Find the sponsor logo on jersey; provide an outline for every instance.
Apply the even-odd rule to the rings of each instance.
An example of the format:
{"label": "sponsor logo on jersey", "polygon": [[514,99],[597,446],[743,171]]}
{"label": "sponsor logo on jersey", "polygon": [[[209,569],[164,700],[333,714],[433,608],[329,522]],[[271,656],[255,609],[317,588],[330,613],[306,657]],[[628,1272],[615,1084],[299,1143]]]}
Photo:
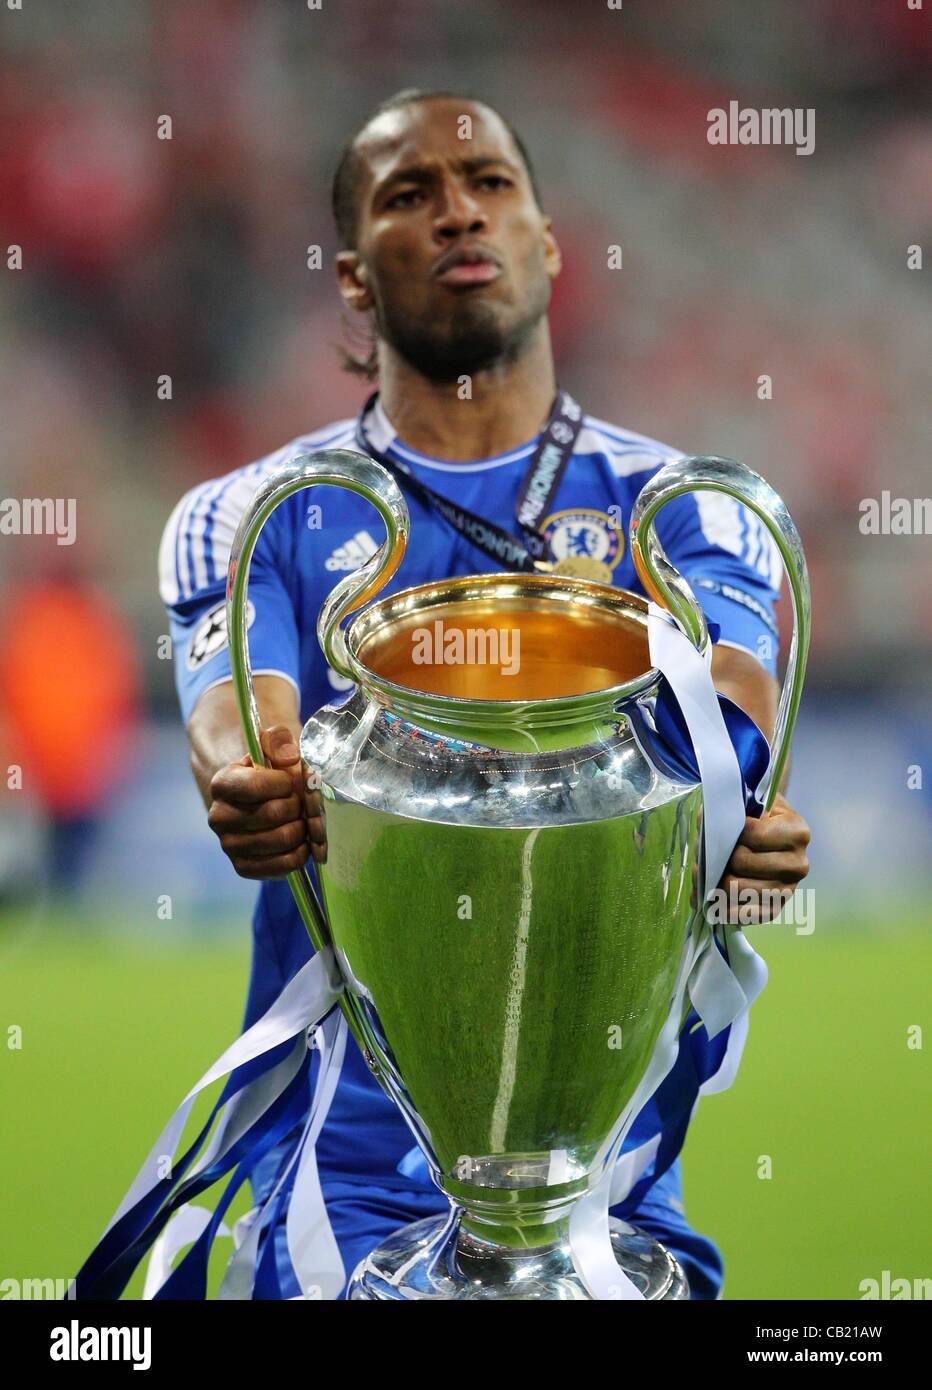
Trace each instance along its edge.
{"label": "sponsor logo on jersey", "polygon": [[623,535],[608,514],[600,511],[577,509],[556,512],[544,520],[541,530],[556,561],[575,559],[586,559],[601,563],[613,570],[623,555]]}
{"label": "sponsor logo on jersey", "polygon": [[334,550],[325,562],[325,568],[329,571],[352,571],[360,568],[379,547],[367,531],[362,530]]}
{"label": "sponsor logo on jersey", "polygon": [[734,585],[705,578],[697,578],[690,581],[693,586],[721,596],[740,604],[760,619],[774,635],[778,635],[778,629],[774,618],[760,602],[745,591],[737,588]]}
{"label": "sponsor logo on jersey", "polygon": [[[188,649],[186,663],[188,671],[196,671],[228,646],[226,614],[226,605],[225,601],[218,604],[205,615],[193,632]],[[251,601],[247,601],[247,629],[252,626],[255,619],[255,607]]]}

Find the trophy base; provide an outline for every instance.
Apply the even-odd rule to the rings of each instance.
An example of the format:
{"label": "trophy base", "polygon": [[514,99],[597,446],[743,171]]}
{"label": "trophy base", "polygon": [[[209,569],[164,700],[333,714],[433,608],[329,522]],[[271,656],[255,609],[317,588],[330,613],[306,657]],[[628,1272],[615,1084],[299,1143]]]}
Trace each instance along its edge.
{"label": "trophy base", "polygon": [[[462,1300],[506,1299],[589,1300],[589,1295],[576,1272],[567,1242],[529,1249],[506,1248],[483,1241],[462,1228],[447,1214],[420,1220],[397,1231],[360,1263],[349,1283],[346,1297],[350,1300],[381,1301],[427,1299]],[[648,1300],[685,1300],[690,1297],[686,1276],[676,1259],[652,1237],[617,1219],[610,1220],[612,1246],[620,1268]]]}

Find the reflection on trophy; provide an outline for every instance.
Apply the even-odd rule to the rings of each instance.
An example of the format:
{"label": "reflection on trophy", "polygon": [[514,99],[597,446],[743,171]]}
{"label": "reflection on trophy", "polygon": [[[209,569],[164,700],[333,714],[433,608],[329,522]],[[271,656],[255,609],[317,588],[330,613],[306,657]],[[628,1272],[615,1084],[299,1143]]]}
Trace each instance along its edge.
{"label": "reflection on trophy", "polygon": [[[308,721],[301,739],[302,758],[319,774],[327,816],[328,858],[320,870],[322,904],[303,871],[289,878],[317,949],[331,943],[347,986],[340,1005],[371,1069],[403,1113],[451,1210],[448,1215],[419,1221],[386,1240],[355,1270],[348,1296],[357,1299],[588,1298],[573,1258],[570,1223],[575,1206],[617,1159],[619,1122],[643,1078],[670,1008],[684,945],[701,911],[702,782],[668,754],[650,716],[662,678],[649,659],[647,601],[633,594],[566,573],[480,575],[427,583],[369,603],[398,568],[408,531],[407,509],[396,483],[382,467],[354,452],[328,451],[298,457],[266,482],[240,525],[231,561],[230,624],[233,670],[251,753],[258,750],[258,718],[248,660],[245,615],[249,560],[263,522],[284,497],[317,482],[346,487],[371,500],[385,523],[388,539],[363,569],[338,584],[321,612],[317,633],[330,667],[356,684],[345,703],[326,706]],[[659,470],[640,495],[630,538],[644,588],[673,612],[700,652],[710,640],[703,611],[656,541],[653,517],[670,497],[710,485],[751,506],[772,530],[788,572],[797,626],[767,775],[773,794],[784,763],[801,690],[808,630],[808,589],[799,537],[780,500],[756,474],[731,460],[685,459]],[[618,1265],[647,1299],[688,1298],[683,1271],[659,1243],[624,1223],[612,1222],[611,1244]],[[419,640],[494,633],[521,662],[415,660]]]}

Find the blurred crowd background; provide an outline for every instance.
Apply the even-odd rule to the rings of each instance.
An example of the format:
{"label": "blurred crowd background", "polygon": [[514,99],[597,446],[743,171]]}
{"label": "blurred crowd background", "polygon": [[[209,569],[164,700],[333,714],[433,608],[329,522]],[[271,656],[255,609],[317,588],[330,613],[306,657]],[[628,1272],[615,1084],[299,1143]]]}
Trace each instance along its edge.
{"label": "blurred crowd background", "polygon": [[[154,569],[159,535],[172,506],[189,485],[257,458],[298,434],[357,411],[367,386],[341,369],[337,344],[355,345],[335,291],[329,184],[340,146],[373,104],[406,85],[464,89],[501,108],[528,144],[565,259],[550,315],[560,378],[590,412],[690,451],[734,454],[762,472],[784,496],[804,538],[812,577],[815,618],[809,689],[796,747],[793,797],[815,825],[814,878],[855,899],[928,877],[929,793],[907,788],[907,767],[932,763],[926,694],[932,670],[929,537],[862,535],[858,503],[887,491],[912,500],[928,492],[932,341],[927,269],[908,269],[909,246],[932,256],[932,24],[904,0],[707,0],[566,4],[559,0],[394,0],[386,5],[349,0],[178,0],[31,4],[2,12],[0,195],[5,266],[0,277],[0,493],[6,497],[75,497],[78,538],[68,547],[49,537],[0,537],[0,763],[23,766],[23,783],[0,794],[0,893],[15,901],[51,889],[132,912],[170,878],[190,919],[252,900],[211,841],[188,770]],[[707,112],[729,104],[814,108],[815,151],[708,144]],[[608,246],[622,246],[623,269],[607,270]],[[307,268],[310,245],[322,247],[324,269]],[[772,377],[773,400],[758,399],[759,376]],[[22,247],[22,268],[9,266],[8,247]]]}

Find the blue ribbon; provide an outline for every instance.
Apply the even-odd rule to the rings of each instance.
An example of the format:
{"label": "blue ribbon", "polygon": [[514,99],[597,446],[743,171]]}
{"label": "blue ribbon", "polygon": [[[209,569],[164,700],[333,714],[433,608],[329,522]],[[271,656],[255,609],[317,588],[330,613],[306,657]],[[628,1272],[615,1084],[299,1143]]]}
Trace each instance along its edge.
{"label": "blue ribbon", "polygon": [[[75,1279],[74,1299],[119,1299],[138,1263],[155,1242],[174,1211],[240,1164],[242,1175],[236,1185],[229,1184],[216,1215],[155,1298],[205,1298],[206,1274],[210,1245],[224,1213],[236,1190],[267,1152],[304,1121],[307,1112],[310,1053],[304,1057],[296,1073],[282,1093],[223,1156],[190,1181],[180,1181],[202,1147],[223,1104],[257,1078],[280,1063],[295,1044],[292,1038],[233,1071],[203,1128],[182,1158],[173,1165],[172,1176],[165,1178],[108,1230],[83,1264]],[[203,1289],[201,1293],[173,1292],[179,1287]]]}

